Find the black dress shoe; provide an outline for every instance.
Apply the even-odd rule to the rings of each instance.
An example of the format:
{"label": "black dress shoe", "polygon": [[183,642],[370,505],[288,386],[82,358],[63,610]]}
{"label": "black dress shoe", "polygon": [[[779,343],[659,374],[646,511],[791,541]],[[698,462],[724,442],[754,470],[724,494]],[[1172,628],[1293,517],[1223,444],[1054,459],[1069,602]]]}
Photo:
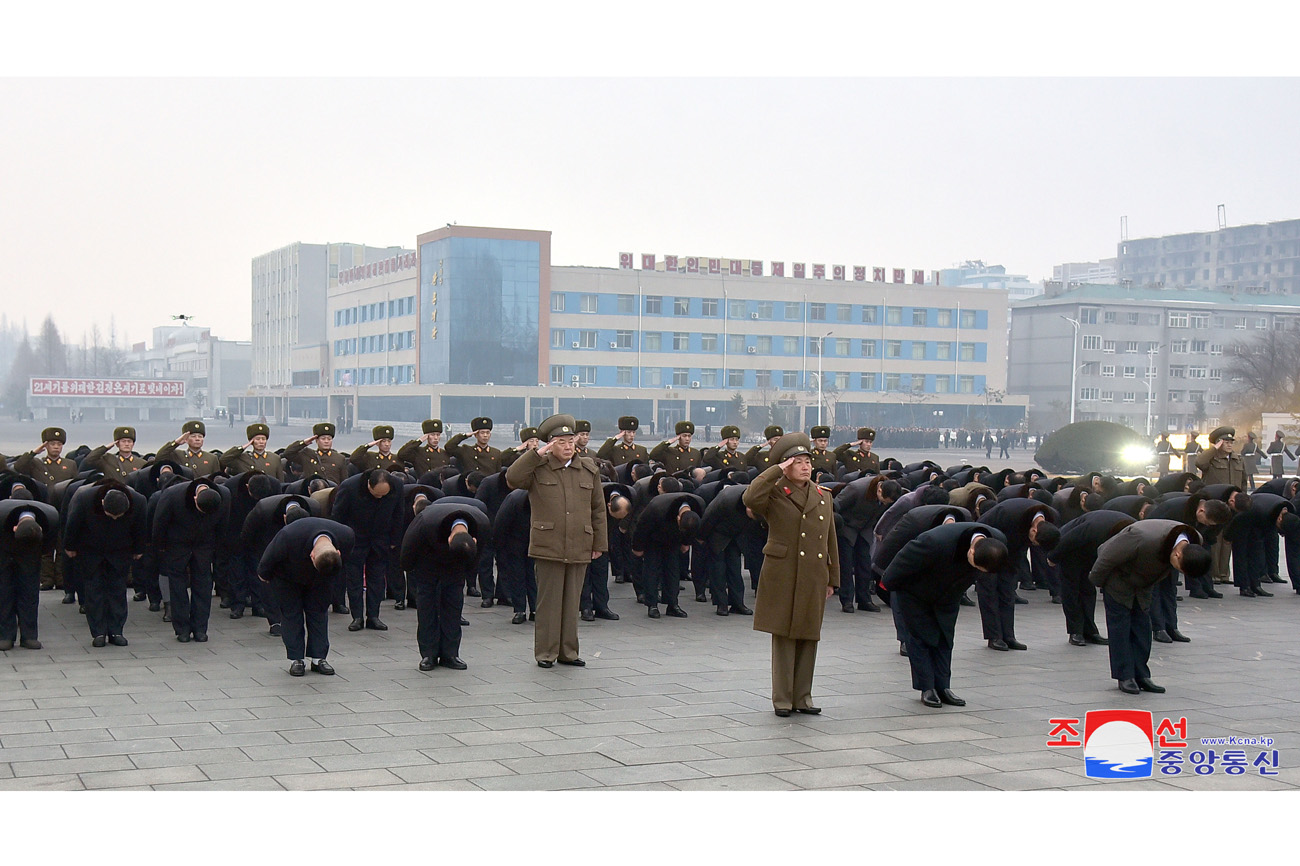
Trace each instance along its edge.
{"label": "black dress shoe", "polygon": [[661,618],[661,614],[657,606],[649,606],[648,609],[648,618]]}
{"label": "black dress shoe", "polygon": [[933,708],[939,708],[943,706],[942,702],[935,689],[927,689],[922,692],[921,701],[925,706]]}
{"label": "black dress shoe", "polygon": [[1222,593],[1211,589],[1206,591],[1206,597],[1213,599],[1220,599],[1224,597]]}
{"label": "black dress shoe", "polygon": [[468,666],[458,657],[449,658],[439,658],[439,666],[455,670],[466,670]]}
{"label": "black dress shoe", "polygon": [[384,631],[388,630],[388,626],[377,617],[368,617],[365,621],[365,628]]}
{"label": "black dress shoe", "polygon": [[109,641],[113,646],[123,647],[128,645],[128,641],[122,634],[109,635]]}
{"label": "black dress shoe", "polygon": [[753,610],[745,606],[741,605],[741,606],[730,606],[730,612],[740,615],[749,616],[753,616]]}
{"label": "black dress shoe", "polygon": [[98,648],[107,646],[107,635],[98,635],[93,638],[92,646]]}
{"label": "black dress shoe", "polygon": [[490,598],[484,598],[480,604],[480,608],[490,608],[495,605],[495,601]]}
{"label": "black dress shoe", "polygon": [[423,672],[427,672],[433,670],[436,665],[436,660],[431,657],[426,657],[421,659],[417,669]]}
{"label": "black dress shoe", "polygon": [[1278,575],[1270,575],[1269,582],[1274,583],[1282,584],[1288,582],[1284,579],[1283,579]]}
{"label": "black dress shoe", "polygon": [[1022,584],[1019,586],[1019,590],[1024,591],[1037,591],[1037,584]]}
{"label": "black dress shoe", "polygon": [[191,634],[178,634],[177,637],[178,642],[187,643],[191,641]]}
{"label": "black dress shoe", "polygon": [[523,612],[517,612],[512,618],[511,623],[516,625],[523,624],[527,621],[527,615]]}
{"label": "black dress shoe", "polygon": [[86,609],[84,604],[80,604],[78,608],[79,614],[86,615]]}
{"label": "black dress shoe", "polygon": [[394,606],[394,609],[400,611],[406,609],[406,601],[397,601]]}
{"label": "black dress shoe", "polygon": [[585,667],[585,661],[579,657],[571,660],[557,659],[557,662],[562,665],[581,667]]}
{"label": "black dress shoe", "polygon": [[289,671],[290,675],[296,677],[300,677],[305,676],[306,668],[304,660],[301,659],[292,661]]}
{"label": "black dress shoe", "polygon": [[152,612],[156,612],[161,611],[162,607],[161,603],[150,603],[148,607],[148,611]]}
{"label": "black dress shoe", "polygon": [[76,600],[74,592],[66,592],[61,602],[63,604],[73,604]]}
{"label": "black dress shoe", "polygon": [[1265,590],[1261,587],[1258,586],[1253,588],[1253,591],[1256,596],[1267,597],[1273,597],[1273,593]]}
{"label": "black dress shoe", "polygon": [[909,653],[905,642],[900,642],[899,655],[903,657],[909,657]]}
{"label": "black dress shoe", "polygon": [[1027,650],[1027,646],[1013,639],[1014,640],[1006,640],[1005,643],[1008,649],[1022,651]]}
{"label": "black dress shoe", "polygon": [[333,612],[337,614],[348,615],[350,611],[347,605],[339,604],[334,604],[332,607]]}
{"label": "black dress shoe", "polygon": [[322,659],[311,663],[311,670],[320,674],[330,676],[335,675],[335,670],[328,661]]}
{"label": "black dress shoe", "polygon": [[1136,695],[1140,693],[1140,689],[1137,683],[1134,679],[1126,679],[1118,681],[1118,689],[1127,694]]}
{"label": "black dress shoe", "polygon": [[242,618],[244,615],[244,611],[241,609],[236,610],[232,609],[228,615],[230,619],[235,620]]}
{"label": "black dress shoe", "polygon": [[1253,598],[1257,596],[1252,590],[1244,588],[1239,589],[1239,593],[1242,597]]}
{"label": "black dress shoe", "polygon": [[1078,634],[1071,634],[1069,637],[1069,644],[1075,646],[1086,646],[1087,643],[1082,635]]}
{"label": "black dress shoe", "polygon": [[553,668],[554,662],[549,660],[538,660],[537,665],[542,668],[548,668],[546,669]]}
{"label": "black dress shoe", "polygon": [[1010,648],[1007,643],[1000,639],[989,639],[987,643],[989,648],[999,651],[1008,651]]}
{"label": "black dress shoe", "polygon": [[471,625],[470,623],[466,618],[462,616],[459,623],[462,627]]}
{"label": "black dress shoe", "polygon": [[615,576],[614,581],[617,584],[622,584],[626,582],[624,577],[620,575]]}
{"label": "black dress shoe", "polygon": [[1061,597],[1058,595],[1051,595],[1051,603],[1054,604],[1058,604],[1058,605],[1062,604]]}
{"label": "black dress shoe", "polygon": [[822,711],[820,707],[810,706],[805,707],[798,707],[794,708],[796,712],[803,714],[816,715],[821,713]]}
{"label": "black dress shoe", "polygon": [[[24,649],[33,650],[39,650],[43,648],[42,644],[39,640],[23,638],[19,641],[19,646]],[[123,638],[123,643],[120,645],[125,645],[125,641]]]}
{"label": "black dress shoe", "polygon": [[269,636],[282,637],[282,625],[279,623],[270,624],[269,631]]}
{"label": "black dress shoe", "polygon": [[729,616],[729,609],[727,605],[718,605],[716,611],[716,615],[721,616]]}
{"label": "black dress shoe", "polygon": [[467,596],[472,597],[481,597],[481,591],[475,587],[467,587]]}
{"label": "black dress shoe", "polygon": [[604,609],[602,610],[597,610],[595,613],[596,618],[612,621],[619,621],[619,615],[608,609]]}
{"label": "black dress shoe", "polygon": [[1095,645],[1108,645],[1109,643],[1108,638],[1101,636],[1097,634],[1084,635],[1084,639],[1087,643]]}
{"label": "black dress shoe", "polygon": [[687,618],[687,613],[679,606],[669,606],[667,609],[667,615],[678,618]]}
{"label": "black dress shoe", "polygon": [[[530,611],[528,615],[528,621],[536,621],[536,611]],[[468,624],[467,622],[462,624]]]}
{"label": "black dress shoe", "polygon": [[162,621],[165,623],[170,623],[171,621],[170,605],[167,601],[162,604]]}
{"label": "black dress shoe", "polygon": [[1015,604],[1028,604],[1028,601],[1017,594],[1016,593],[1014,601]]}
{"label": "black dress shoe", "polygon": [[353,632],[362,630],[364,626],[364,620],[358,617],[353,619],[349,625],[348,630]]}
{"label": "black dress shoe", "polygon": [[223,597],[219,603],[219,609],[229,609],[231,605],[229,600]]}
{"label": "black dress shoe", "polygon": [[136,592],[133,596],[133,601],[138,602],[143,601],[147,599],[147,593],[143,592]]}
{"label": "black dress shoe", "polygon": [[851,603],[842,604],[842,612],[847,613],[855,613],[857,608]]}
{"label": "black dress shoe", "polygon": [[707,602],[708,600],[704,593],[697,593],[695,598],[696,602]]}
{"label": "black dress shoe", "polygon": [[1189,592],[1189,597],[1194,599],[1203,600],[1210,598],[1209,595],[1203,592]]}
{"label": "black dress shoe", "polygon": [[865,610],[871,612],[881,612],[881,607],[870,601],[866,601],[864,602],[859,602],[857,606],[859,610]]}
{"label": "black dress shoe", "polygon": [[776,716],[784,718],[792,715],[792,709],[776,708],[774,712]]}
{"label": "black dress shoe", "polygon": [[1169,629],[1168,633],[1172,640],[1178,642],[1190,642],[1191,639],[1184,635],[1176,629]]}
{"label": "black dress shoe", "polygon": [[12,650],[14,646],[13,640],[4,639],[6,640],[0,640],[0,651],[6,652]]}
{"label": "black dress shoe", "polygon": [[204,632],[197,632],[193,634],[193,640],[196,642],[208,642],[208,635]]}
{"label": "black dress shoe", "polygon": [[1155,642],[1166,643],[1172,643],[1173,641],[1169,634],[1164,630],[1157,630],[1153,632],[1152,638]]}
{"label": "black dress shoe", "polygon": [[954,706],[966,706],[966,701],[953,693],[950,688],[942,688],[937,690],[940,699],[942,703]]}
{"label": "black dress shoe", "polygon": [[1148,678],[1140,677],[1136,679],[1136,683],[1140,690],[1153,693],[1164,693],[1167,689],[1154,683]]}
{"label": "black dress shoe", "polygon": [[959,600],[959,604],[962,606],[976,606],[976,603],[970,599],[967,593],[964,592]]}
{"label": "black dress shoe", "polygon": [[581,611],[580,617],[583,622],[593,622],[595,619],[594,611],[585,609]]}
{"label": "black dress shoe", "polygon": [[645,598],[643,594],[638,592],[636,595],[636,604],[641,605],[645,605],[646,603]]}

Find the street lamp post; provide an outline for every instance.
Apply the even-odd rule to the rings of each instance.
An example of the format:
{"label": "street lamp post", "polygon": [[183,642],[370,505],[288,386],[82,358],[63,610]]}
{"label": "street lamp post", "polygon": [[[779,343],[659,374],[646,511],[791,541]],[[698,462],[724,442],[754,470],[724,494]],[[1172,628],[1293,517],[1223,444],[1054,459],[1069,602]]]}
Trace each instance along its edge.
{"label": "street lamp post", "polygon": [[822,426],[823,384],[823,372],[824,340],[832,335],[834,331],[829,331],[818,339],[819,346],[818,361],[818,403],[817,422],[818,426]]}
{"label": "street lamp post", "polygon": [[1161,345],[1153,344],[1148,348],[1148,367],[1145,379],[1145,383],[1148,393],[1146,410],[1146,436],[1149,438],[1152,434],[1153,371],[1153,361],[1154,355],[1159,349]]}
{"label": "street lamp post", "polygon": [[1074,330],[1074,338],[1072,352],[1072,366],[1070,390],[1070,424],[1075,423],[1077,398],[1077,382],[1078,362],[1077,358],[1079,345],[1079,334],[1080,322],[1076,319],[1063,315],[1058,316],[1070,323]]}

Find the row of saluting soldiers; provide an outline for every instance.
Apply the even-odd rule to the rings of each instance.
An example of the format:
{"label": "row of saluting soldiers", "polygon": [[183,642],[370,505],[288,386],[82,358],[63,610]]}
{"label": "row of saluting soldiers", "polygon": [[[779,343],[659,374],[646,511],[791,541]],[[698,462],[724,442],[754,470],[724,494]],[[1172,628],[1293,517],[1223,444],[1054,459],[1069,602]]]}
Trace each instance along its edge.
{"label": "row of saluting soldiers", "polygon": [[[425,421],[421,436],[393,452],[393,428],[375,427],[372,441],[347,456],[333,449],[333,424],[317,424],[312,436],[272,453],[265,424],[249,425],[247,443],[221,452],[204,451],[204,425],[194,420],[147,460],[135,453],[132,428],[115,429],[113,444],[62,457],[66,433],[49,427],[40,447],[15,459],[0,479],[0,648],[37,647],[37,584],[62,581],[66,603],[82,602],[94,646],[125,645],[127,586],[171,623],[179,642],[206,641],[214,583],[233,619],[250,609],[283,638],[297,674],[308,657],[314,669],[330,673],[323,625],[304,613],[325,606],[351,616],[349,630],[388,628],[379,617],[384,597],[418,610],[421,668],[465,666],[458,656],[464,592],[488,606],[510,604],[515,625],[537,616],[538,604],[528,491],[510,488],[505,472],[539,442],[538,430],[523,428],[518,446],[500,451],[490,445],[492,419],[477,418],[471,436],[454,436],[441,446],[442,422]],[[958,605],[978,604],[987,646],[998,651],[1026,649],[1014,636],[1016,589],[1047,588],[1063,609],[1070,644],[1107,643],[1095,621],[1096,586],[1102,587],[1111,638],[1112,673],[1125,691],[1155,690],[1145,666],[1151,640],[1178,641],[1175,578],[1181,571],[1194,598],[1216,598],[1217,568],[1201,568],[1201,552],[1222,551],[1243,597],[1269,596],[1265,584],[1278,581],[1278,539],[1283,538],[1291,578],[1300,575],[1300,521],[1296,479],[1274,479],[1247,495],[1228,427],[1216,430],[1202,471],[1123,481],[1095,472],[1071,479],[964,464],[942,468],[930,460],[905,466],[872,453],[873,430],[860,428],[855,441],[830,451],[827,428],[813,428],[805,450],[816,486],[833,501],[834,575],[843,612],[880,610],[872,598],[890,599],[898,639],[927,706],[959,702],[949,689],[952,635]],[[742,563],[755,590],[765,556],[782,555],[764,520],[743,502],[751,481],[780,461],[784,430],[768,427],[766,444],[741,452],[735,427],[723,427],[720,446],[692,448],[693,424],[680,422],[673,437],[648,450],[636,442],[637,418],[619,418],[619,433],[591,452],[589,423],[575,421],[576,457],[589,457],[600,474],[609,552],[593,551],[577,604],[583,620],[619,618],[609,607],[608,575],[632,585],[650,617],[687,615],[678,601],[682,581],[691,579],[699,602],[712,601],[718,615],[747,614]],[[576,643],[554,649],[550,623],[534,649],[539,663],[576,659]],[[304,549],[293,568],[267,566],[274,540]],[[1134,562],[1118,561],[1120,535]]]}

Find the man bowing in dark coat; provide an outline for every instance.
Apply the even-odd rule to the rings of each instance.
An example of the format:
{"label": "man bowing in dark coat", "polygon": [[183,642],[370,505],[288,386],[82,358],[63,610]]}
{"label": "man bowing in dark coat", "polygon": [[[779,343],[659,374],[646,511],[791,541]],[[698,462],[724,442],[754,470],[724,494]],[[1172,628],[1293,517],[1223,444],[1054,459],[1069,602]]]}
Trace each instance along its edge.
{"label": "man bowing in dark coat", "polygon": [[419,669],[427,672],[437,665],[456,670],[466,670],[467,664],[460,659],[461,625],[465,582],[473,577],[480,546],[491,543],[491,525],[484,510],[480,506],[450,503],[439,500],[425,506],[407,527],[401,546],[400,564],[414,585],[417,605],[417,640],[421,658]]}
{"label": "man bowing in dark coat", "polygon": [[282,636],[292,676],[305,676],[305,658],[310,658],[312,671],[331,676],[336,672],[326,659],[329,649],[328,622],[334,576],[342,570],[344,558],[353,546],[354,534],[351,529],[332,520],[306,516],[306,509],[292,504],[286,517],[296,514],[305,515],[292,520],[277,532],[261,556],[257,569],[259,579],[270,584],[274,602],[281,616]]}

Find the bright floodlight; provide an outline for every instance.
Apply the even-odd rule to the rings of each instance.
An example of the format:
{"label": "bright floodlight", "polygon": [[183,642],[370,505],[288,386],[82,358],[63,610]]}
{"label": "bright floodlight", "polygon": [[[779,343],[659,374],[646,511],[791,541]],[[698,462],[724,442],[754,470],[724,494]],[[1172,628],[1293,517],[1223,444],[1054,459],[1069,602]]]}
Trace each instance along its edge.
{"label": "bright floodlight", "polygon": [[1150,448],[1139,444],[1125,446],[1120,455],[1126,464],[1135,465],[1146,465],[1152,461],[1153,453]]}

